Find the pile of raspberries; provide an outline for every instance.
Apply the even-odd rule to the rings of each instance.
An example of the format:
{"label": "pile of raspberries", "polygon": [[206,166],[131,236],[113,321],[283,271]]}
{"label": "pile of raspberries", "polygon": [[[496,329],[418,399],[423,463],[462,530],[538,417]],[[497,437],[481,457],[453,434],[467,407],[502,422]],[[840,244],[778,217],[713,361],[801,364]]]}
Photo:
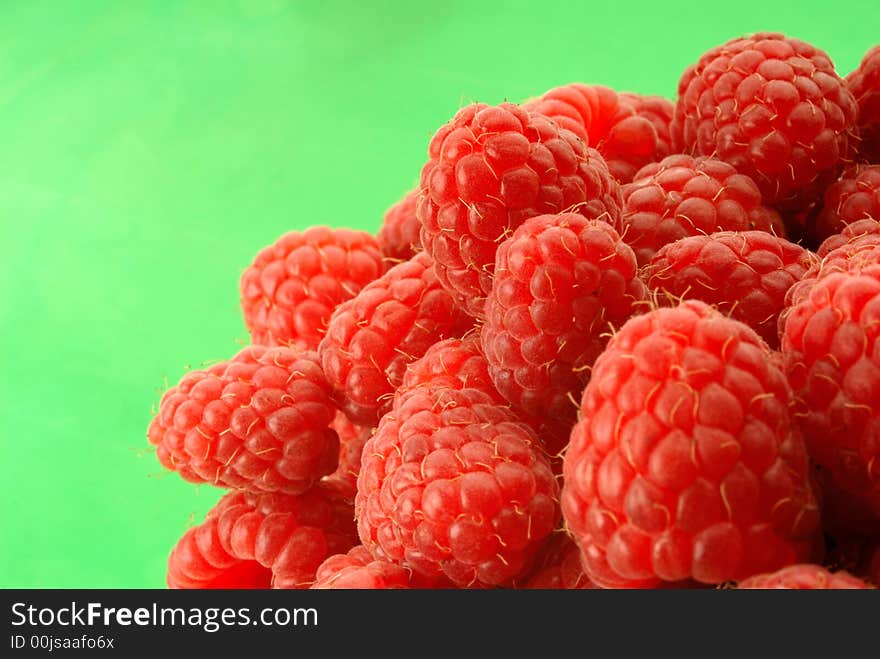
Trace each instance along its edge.
{"label": "pile of raspberries", "polygon": [[574,588],[870,588],[880,584],[880,45],[867,53],[858,68],[843,79],[822,49],[776,33],[757,33],[710,49],[682,74],[675,101],[574,82],[520,104],[468,104],[432,136],[418,186],[388,210],[377,233],[321,226],[287,233],[258,253],[240,279],[240,302],[252,342],[228,360],[187,374],[164,394],[147,434],[161,464],[190,482],[211,484],[227,491],[202,522],[188,529],[169,554],[166,583],[173,588]]}

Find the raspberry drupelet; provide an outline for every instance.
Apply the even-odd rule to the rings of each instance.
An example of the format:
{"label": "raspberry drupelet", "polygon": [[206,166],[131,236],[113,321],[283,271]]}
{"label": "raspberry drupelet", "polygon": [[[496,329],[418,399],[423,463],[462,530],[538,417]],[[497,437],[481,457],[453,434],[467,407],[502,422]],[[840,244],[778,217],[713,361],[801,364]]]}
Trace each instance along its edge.
{"label": "raspberry drupelet", "polygon": [[252,263],[243,273],[240,280],[240,301],[246,326],[255,345],[294,345],[311,349],[317,348],[332,312],[340,303],[354,296],[364,285],[380,276],[385,268],[377,239],[367,232],[348,229],[334,229],[324,226],[313,226],[301,232],[294,231],[284,234],[273,244],[261,250]]}
{"label": "raspberry drupelet", "polygon": [[231,359],[202,370],[191,371],[163,395],[158,410],[148,427],[148,439],[156,448],[156,455],[163,466],[178,473],[187,481],[262,492],[303,493],[317,481],[337,468],[339,453],[339,436],[330,426],[337,409],[331,398],[331,389],[320,367],[316,353],[283,347],[248,346]]}
{"label": "raspberry drupelet", "polygon": [[719,584],[808,559],[819,527],[819,509],[811,486],[806,448],[790,417],[791,390],[766,344],[748,327],[693,299],[671,309],[658,309],[632,318],[618,331],[596,363],[582,399],[582,414],[565,455],[562,508],[567,527],[580,547],[586,575],[600,587],[654,587],[690,579],[703,584]]}
{"label": "raspberry drupelet", "polygon": [[734,166],[737,171],[752,178],[760,189],[764,203],[794,213],[811,205],[827,186],[836,179],[844,163],[851,160],[855,145],[857,109],[855,98],[835,70],[832,61],[825,52],[805,42],[776,33],[763,32],[734,39],[709,50],[684,72],[678,87],[678,96],[671,128],[674,150],[697,155],[712,155]]}
{"label": "raspberry drupelet", "polygon": [[684,237],[709,234],[720,231],[737,231],[760,230],[782,236],[785,230],[778,212],[761,204],[761,195],[754,181],[726,163],[714,158],[676,154],[645,167],[636,174],[632,183],[623,186],[623,198],[622,237],[634,249],[640,266],[645,265],[661,247]]}
{"label": "raspberry drupelet", "polygon": [[355,509],[360,538],[375,558],[404,565],[428,578],[445,577],[460,587],[506,586],[527,573],[544,540],[560,520],[557,501],[558,486],[533,430],[484,392],[476,389],[452,389],[427,383],[399,395],[364,448]]}
{"label": "raspberry drupelet", "polygon": [[420,236],[424,249],[434,260],[438,279],[473,316],[482,317],[485,297],[491,288],[493,263],[498,243],[525,220],[534,215],[572,210],[592,219],[604,219],[616,227],[620,216],[620,189],[600,154],[587,146],[575,133],[561,127],[542,114],[530,112],[510,102],[495,106],[477,103],[462,108],[452,120],[437,131],[429,145],[429,159],[422,169],[418,216],[422,225]]}

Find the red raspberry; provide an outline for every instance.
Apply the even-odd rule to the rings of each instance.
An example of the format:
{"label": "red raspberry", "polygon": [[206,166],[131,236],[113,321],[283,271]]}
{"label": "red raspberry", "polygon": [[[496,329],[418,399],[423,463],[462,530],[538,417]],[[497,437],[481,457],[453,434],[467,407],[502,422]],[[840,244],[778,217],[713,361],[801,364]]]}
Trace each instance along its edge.
{"label": "red raspberry", "polygon": [[338,463],[339,445],[337,433],[328,426],[337,411],[330,397],[330,389],[313,351],[300,352],[286,347],[248,346],[227,361],[218,363],[205,370],[191,371],[163,395],[158,412],[149,425],[148,436],[162,465],[180,474],[185,481],[267,492],[302,493],[321,477],[334,471]]}
{"label": "red raspberry", "polygon": [[356,506],[359,535],[374,557],[407,566],[426,577],[444,576],[461,587],[510,585],[529,568],[532,560],[558,521],[557,483],[530,427],[519,421],[508,408],[496,404],[488,394],[476,389],[457,390],[425,385],[398,395],[391,411],[385,415],[364,449]]}
{"label": "red raspberry", "polygon": [[302,232],[290,232],[259,252],[254,261],[243,273],[240,282],[240,299],[246,325],[255,344],[271,346],[293,344],[310,349],[316,349],[332,312],[340,303],[352,297],[366,284],[383,273],[382,257],[376,238],[366,232],[317,226]]}
{"label": "red raspberry", "polygon": [[622,222],[624,240],[633,247],[640,265],[645,265],[662,246],[688,236],[705,235],[720,231],[737,231],[760,230],[783,236],[784,230],[780,217],[774,210],[762,205],[760,193],[754,181],[747,176],[739,173],[730,165],[711,157],[694,157],[677,154],[645,167],[637,173],[632,183],[623,186],[624,207]]}
{"label": "red raspberry", "polygon": [[499,404],[506,404],[505,400],[498,392],[489,375],[487,362],[481,351],[479,341],[472,333],[465,338],[455,338],[443,340],[432,345],[421,358],[407,365],[398,393],[427,384],[455,389],[475,388],[483,391]]}
{"label": "red raspberry", "polygon": [[857,165],[847,169],[839,179],[825,190],[822,205],[811,219],[810,233],[815,241],[822,241],[834,234],[840,233],[847,225],[866,220],[880,221],[880,165]]}
{"label": "red raspberry", "polygon": [[839,589],[868,589],[872,587],[860,579],[844,571],[833,573],[821,566],[810,564],[797,564],[788,566],[772,573],[751,576],[738,584],[738,589],[797,589],[816,590]]}
{"label": "red raspberry", "polygon": [[372,428],[360,426],[352,423],[343,412],[338,411],[330,427],[336,431],[339,436],[340,449],[338,466],[335,472],[327,478],[336,479],[348,487],[352,497],[356,491],[357,477],[360,469],[363,446],[372,434]]}
{"label": "red raspberry", "polygon": [[819,257],[824,258],[832,251],[849,243],[854,242],[864,236],[875,236],[880,238],[880,220],[868,219],[862,219],[849,224],[842,229],[840,233],[829,236],[818,248],[817,253]]}
{"label": "red raspberry", "polygon": [[447,587],[446,583],[433,579],[427,579],[404,566],[381,560],[375,560],[367,548],[362,545],[356,545],[346,554],[338,554],[327,558],[317,570],[315,583],[310,588],[315,589],[423,589]]}
{"label": "red raspberry", "polygon": [[523,587],[527,589],[590,589],[595,587],[584,574],[580,559],[580,550],[567,534],[562,531],[557,531],[548,540],[538,560],[538,567],[535,572],[526,582]]}
{"label": "red raspberry", "polygon": [[651,290],[666,294],[673,305],[681,298],[696,299],[714,305],[722,312],[752,328],[773,348],[779,348],[778,318],[785,305],[786,293],[819,260],[813,253],[783,239],[762,231],[720,232],[705,236],[688,237],[662,247],[647,265],[642,274]]}
{"label": "red raspberry", "polygon": [[858,124],[861,140],[858,146],[858,155],[866,162],[880,164],[880,44],[869,50],[865,55],[858,68],[849,74],[844,81],[852,93],[858,105]]}
{"label": "red raspberry", "polygon": [[188,530],[170,553],[168,567],[168,585],[173,588],[196,588],[225,587],[234,578],[239,587],[258,588],[272,586],[278,588],[306,588],[313,582],[318,566],[330,555],[347,551],[357,540],[352,504],[332,482],[322,482],[303,495],[253,494],[237,491],[226,494],[208,514],[203,523]]}
{"label": "red raspberry", "polygon": [[325,336],[318,348],[325,373],[337,392],[340,407],[354,423],[372,427],[390,407],[394,391],[401,383],[407,364],[418,358],[439,339],[459,335],[472,326],[473,322],[438,281],[431,258],[422,251],[408,261],[395,266],[380,278],[364,287],[355,297],[339,306],[332,316]]}
{"label": "red raspberry", "polygon": [[498,106],[474,104],[461,109],[451,121],[437,131],[429,145],[429,160],[422,169],[418,215],[422,223],[421,243],[434,260],[438,279],[472,315],[480,318],[485,297],[491,288],[492,271],[497,243],[526,219],[539,214],[573,210],[589,218],[604,219],[616,226],[620,215],[620,192],[603,159],[595,150],[589,148],[572,132],[561,128],[544,115],[529,112],[514,104],[504,103]]}
{"label": "red raspberry", "polygon": [[672,309],[659,309],[632,318],[617,332],[596,362],[583,396],[581,418],[575,427],[564,459],[563,514],[570,532],[580,546],[586,575],[601,587],[655,587],[660,581],[676,582],[690,578],[705,584],[719,584],[808,558],[820,517],[808,477],[809,464],[803,441],[788,417],[791,393],[783,372],[777,367],[766,344],[747,326],[724,316],[702,302],[690,300]]}
{"label": "red raspberry", "polygon": [[629,182],[638,169],[651,162],[656,162],[671,153],[669,126],[673,115],[673,104],[665,98],[625,92],[619,93],[605,86],[574,83],[552,89],[539,98],[523,104],[529,111],[543,113],[565,128],[575,133],[590,146],[594,147],[606,159],[610,173],[621,182]]}
{"label": "red raspberry", "polygon": [[[880,248],[875,248],[873,265],[850,262],[848,271],[831,270],[792,292],[792,304],[785,317],[782,343],[789,378],[795,393],[798,420],[812,457],[827,475],[823,487],[841,491],[829,493],[833,498],[842,495],[852,502],[842,509],[864,506],[880,518],[880,370]],[[833,256],[833,251],[823,262],[823,269]]]}
{"label": "red raspberry", "polygon": [[810,205],[837,176],[845,160],[850,158],[855,142],[853,137],[857,112],[855,98],[835,71],[832,61],[826,53],[810,44],[775,33],[759,33],[735,39],[710,50],[684,72],[678,87],[678,98],[671,127],[673,146],[676,150],[697,155],[712,155],[730,164],[756,182],[766,203],[793,212]]}
{"label": "red raspberry", "polygon": [[420,231],[421,225],[416,214],[419,191],[418,187],[408,193],[399,201],[390,207],[385,214],[377,238],[383,257],[393,263],[409,260],[422,248],[420,241]]}
{"label": "red raspberry", "polygon": [[635,254],[609,224],[571,213],[541,215],[528,220],[500,245],[496,256],[494,281],[486,306],[486,319],[481,332],[482,347],[489,365],[489,372],[499,392],[517,408],[532,416],[546,418],[563,427],[566,437],[576,419],[577,401],[589,376],[589,369],[607,342],[609,333],[624,323],[646,298],[646,285],[638,278]]}

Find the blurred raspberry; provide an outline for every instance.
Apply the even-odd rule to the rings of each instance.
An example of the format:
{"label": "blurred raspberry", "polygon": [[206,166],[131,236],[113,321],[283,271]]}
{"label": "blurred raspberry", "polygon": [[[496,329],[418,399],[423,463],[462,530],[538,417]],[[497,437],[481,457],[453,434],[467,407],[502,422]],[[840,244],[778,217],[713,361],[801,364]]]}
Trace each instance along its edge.
{"label": "blurred raspberry", "polygon": [[595,587],[584,574],[580,559],[580,550],[566,533],[562,531],[557,531],[547,540],[543,549],[537,560],[537,569],[522,586],[526,589],[591,589]]}
{"label": "blurred raspberry", "polygon": [[844,163],[851,159],[855,144],[857,108],[855,98],[835,71],[832,61],[825,52],[807,43],[778,34],[764,32],[731,40],[710,50],[685,71],[679,83],[678,98],[671,127],[673,148],[696,155],[712,155],[734,166],[739,172],[752,178],[759,188],[765,204],[777,206],[780,210],[795,211],[809,206],[838,175]]}
{"label": "blurred raspberry", "polygon": [[[306,588],[314,581],[316,569],[329,555],[345,552],[356,543],[357,538],[351,501],[340,494],[340,490],[331,482],[322,482],[304,495],[296,496],[277,494],[250,494],[238,491],[226,494],[208,514],[203,523],[188,530],[172,551],[169,558],[167,582],[170,588],[190,588],[231,587],[224,584],[234,580],[239,587],[256,588],[272,586],[276,588]],[[242,579],[242,575],[249,575],[249,580]]]}
{"label": "blurred raspberry", "polygon": [[408,261],[395,266],[380,278],[364,287],[355,297],[339,306],[331,317],[327,332],[318,349],[324,371],[335,390],[339,406],[353,422],[372,428],[390,407],[394,391],[401,383],[407,364],[418,358],[437,340],[462,335],[474,322],[439,283],[430,257],[422,251]]}
{"label": "blurred raspberry", "polygon": [[495,263],[495,277],[486,305],[486,319],[481,332],[482,348],[489,364],[489,372],[499,392],[518,409],[531,416],[544,418],[563,428],[566,438],[576,419],[577,401],[589,376],[589,370],[612,332],[629,318],[646,299],[646,285],[638,278],[635,254],[610,225],[572,213],[531,217],[499,245]]}
{"label": "blurred raspberry", "polygon": [[622,223],[624,240],[634,249],[640,265],[645,265],[662,246],[688,236],[705,235],[720,231],[737,231],[760,230],[782,236],[785,231],[779,215],[773,210],[761,204],[760,192],[752,179],[736,171],[731,165],[710,157],[694,157],[677,154],[639,170],[632,183],[623,186],[624,205]]}
{"label": "blurred raspberry", "polygon": [[377,235],[377,239],[384,259],[392,263],[407,261],[422,249],[420,241],[420,231],[421,225],[416,214],[419,191],[417,187],[408,193],[399,201],[391,206],[386,212]]}
{"label": "blurred raspberry", "polygon": [[856,222],[868,220],[880,221],[880,165],[856,165],[845,170],[840,179],[828,187],[824,193],[823,202],[811,219],[810,235],[813,240],[820,242],[833,235],[842,232],[845,227]]}
{"label": "blurred raspberry", "polygon": [[880,44],[870,49],[865,55],[857,68],[846,77],[845,82],[858,104],[858,125],[861,139],[858,145],[858,157],[865,162],[880,164]]}
{"label": "blurred raspberry", "polygon": [[340,303],[352,297],[366,284],[382,274],[384,267],[377,240],[367,232],[316,226],[301,232],[288,232],[272,245],[261,250],[251,265],[243,272],[240,282],[240,300],[246,325],[254,344],[270,346],[293,344],[310,349],[316,349],[332,312]]}
{"label": "blurred raspberry", "polygon": [[617,332],[596,362],[583,396],[582,413],[564,458],[563,513],[568,529],[580,547],[586,575],[600,587],[648,587],[689,579],[712,585],[739,579],[808,558],[819,527],[819,511],[808,476],[809,462],[803,441],[789,418],[790,388],[766,344],[746,325],[726,317],[702,302],[691,300],[673,309],[659,309],[632,318]]}
{"label": "blurred raspberry", "polygon": [[365,447],[355,506],[361,540],[375,558],[401,564],[430,579],[444,576],[460,587],[508,586],[528,570],[543,541],[558,524],[557,484],[532,430],[507,408],[496,403],[488,394],[476,389],[451,389],[426,385],[401,393]]}
{"label": "blurred raspberry", "polygon": [[868,589],[872,587],[860,579],[843,571],[833,573],[821,566],[810,564],[797,564],[788,566],[772,573],[757,575],[748,578],[740,582],[737,587],[741,589],[795,589],[818,590],[843,589]]}
{"label": "blurred raspberry", "polygon": [[569,130],[564,129],[542,114],[529,112],[514,104],[504,103],[498,106],[474,104],[461,109],[452,120],[437,131],[429,145],[429,159],[422,169],[418,216],[421,222],[421,244],[434,260],[438,279],[473,316],[482,317],[485,296],[491,288],[492,271],[497,243],[528,218],[540,214],[572,210],[589,218],[603,219],[616,226],[620,216],[620,192],[618,183],[610,174],[603,158]]}
{"label": "blurred raspberry", "polygon": [[320,478],[338,468],[339,436],[329,425],[337,410],[330,397],[330,387],[320,367],[316,353],[283,347],[248,346],[231,359],[202,370],[191,371],[162,396],[158,411],[148,427],[148,439],[156,448],[156,455],[163,466],[178,473],[187,481],[262,492],[302,493]]}
{"label": "blurred raspberry", "polygon": [[642,275],[652,291],[665,294],[668,298],[659,297],[659,301],[673,306],[681,299],[696,299],[715,306],[725,314],[748,325],[762,337],[771,348],[778,349],[779,341],[777,328],[779,315],[785,306],[786,293],[819,260],[814,254],[786,240],[761,231],[721,232],[708,235],[688,237],[662,247],[643,270]]}
{"label": "blurred raspberry", "polygon": [[552,89],[540,97],[523,104],[528,111],[543,113],[563,127],[575,133],[604,157],[613,176],[622,183],[630,182],[637,170],[649,163],[658,161],[671,153],[669,126],[673,115],[673,104],[665,98],[625,92],[619,93],[605,86],[574,83]]}

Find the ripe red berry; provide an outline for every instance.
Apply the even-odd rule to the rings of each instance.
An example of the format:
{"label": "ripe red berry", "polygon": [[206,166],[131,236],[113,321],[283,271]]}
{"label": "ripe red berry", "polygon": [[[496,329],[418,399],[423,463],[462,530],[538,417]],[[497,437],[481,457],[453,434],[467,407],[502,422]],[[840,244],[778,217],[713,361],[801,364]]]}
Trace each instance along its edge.
{"label": "ripe red berry", "polygon": [[318,569],[312,589],[423,589],[448,587],[448,581],[434,579],[427,579],[410,569],[401,565],[382,560],[375,560],[367,548],[358,544],[345,554],[337,554],[326,559]]}
{"label": "ripe red berry", "polygon": [[785,232],[779,214],[761,203],[761,195],[754,181],[734,169],[731,165],[711,157],[694,157],[677,154],[645,167],[637,173],[632,183],[623,186],[624,207],[622,221],[622,237],[634,250],[640,265],[645,265],[662,246],[688,236],[705,235],[720,231],[736,231],[759,230],[781,235]]}
{"label": "ripe red berry", "polygon": [[372,428],[390,407],[394,391],[401,383],[407,364],[418,358],[437,340],[460,335],[473,325],[473,321],[440,284],[435,274],[431,258],[423,251],[409,260],[395,266],[377,280],[366,285],[355,297],[339,306],[331,317],[326,334],[318,348],[324,371],[335,390],[339,406],[353,422]]}
{"label": "ripe red berry", "polygon": [[845,170],[841,177],[825,190],[822,203],[811,218],[810,234],[815,241],[823,241],[834,234],[842,232],[846,226],[864,220],[880,221],[880,165],[856,165]]}
{"label": "ripe red berry", "polygon": [[734,166],[739,172],[752,178],[760,189],[764,203],[793,212],[809,206],[838,175],[842,166],[852,156],[857,109],[855,98],[835,71],[832,61],[825,52],[807,43],[775,33],[759,33],[731,40],[710,50],[684,72],[678,87],[678,98],[671,127],[674,149],[697,155],[712,155]]}
{"label": "ripe red berry", "polygon": [[880,220],[870,219],[862,219],[849,224],[842,229],[840,233],[831,235],[821,243],[817,251],[817,255],[823,259],[831,252],[848,244],[857,242],[864,244],[875,238],[868,238],[861,240],[863,236],[872,236],[880,240]]}
{"label": "ripe red berry", "polygon": [[416,214],[419,191],[417,187],[408,193],[399,201],[394,204],[386,211],[380,228],[377,234],[377,240],[384,259],[392,264],[408,260],[421,250],[420,233],[421,225]]}
{"label": "ripe red berry", "polygon": [[247,588],[306,588],[314,581],[316,569],[327,556],[347,551],[357,540],[351,502],[332,481],[324,481],[303,495],[295,496],[277,494],[250,494],[239,491],[226,494],[208,514],[204,522],[188,530],[169,555],[167,581],[170,588],[213,588],[237,586]]}
{"label": "ripe red berry", "polygon": [[590,218],[605,219],[614,226],[620,219],[620,192],[602,157],[574,134],[539,113],[531,113],[514,104],[504,103],[498,106],[474,104],[461,109],[452,120],[437,131],[429,145],[429,159],[421,171],[421,191],[418,214],[422,224],[421,244],[434,261],[438,279],[473,316],[481,317],[485,297],[491,288],[492,271],[497,243],[527,218],[540,214],[572,210]]}
{"label": "ripe red berry", "polygon": [[486,318],[481,331],[482,348],[489,365],[489,372],[498,390],[514,407],[530,416],[543,418],[562,427],[566,438],[576,418],[577,403],[593,362],[604,347],[611,332],[624,323],[646,299],[646,288],[638,276],[635,255],[610,224],[571,213],[531,217],[499,245],[495,263],[495,277],[486,305]]}
{"label": "ripe red berry", "polygon": [[550,536],[536,561],[536,568],[534,572],[521,587],[528,589],[591,589],[595,587],[584,574],[580,558],[580,551],[577,546],[565,532],[560,530]]}
{"label": "ripe red berry", "polygon": [[869,585],[862,580],[844,571],[830,572],[822,566],[810,564],[797,564],[788,566],[772,573],[763,574],[752,576],[740,582],[737,587],[741,589],[796,589],[817,590],[840,589],[871,589]]}
{"label": "ripe red berry", "polygon": [[625,92],[619,93],[605,86],[574,83],[552,89],[540,97],[523,104],[526,109],[547,115],[561,126],[574,132],[604,157],[613,176],[622,183],[631,181],[635,173],[646,164],[658,161],[672,152],[669,127],[673,113],[673,104],[665,98]]}
{"label": "ripe red berry", "polygon": [[[795,394],[797,417],[812,457],[826,475],[822,482],[828,498],[842,497],[850,501],[837,509],[865,508],[880,519],[880,357],[880,246],[869,246],[869,251],[833,262],[835,253],[850,247],[846,245],[830,253],[823,261],[823,273],[793,289],[783,325],[782,348],[786,358],[786,369]],[[846,520],[836,519],[837,526],[847,526]]]}
{"label": "ripe red berry", "polygon": [[476,389],[453,389],[423,385],[399,395],[364,448],[355,512],[361,540],[375,558],[404,565],[429,578],[444,576],[460,587],[510,585],[528,569],[537,552],[558,521],[557,484],[532,430],[507,408],[496,403],[488,394]]}
{"label": "ripe red berry", "polygon": [[857,68],[846,77],[845,82],[858,104],[858,125],[860,136],[860,140],[858,144],[858,157],[865,162],[880,164],[880,44],[870,49],[865,55]]}
{"label": "ripe red berry", "polygon": [[316,349],[333,310],[342,302],[352,297],[366,284],[380,276],[385,268],[377,240],[368,232],[315,226],[301,232],[290,232],[259,252],[252,264],[243,272],[240,282],[240,300],[246,324],[254,344],[270,346],[293,344],[310,349]]}
{"label": "ripe red berry", "polygon": [[617,332],[596,362],[582,399],[582,414],[565,455],[562,507],[567,527],[581,549],[586,575],[601,587],[650,587],[688,579],[715,585],[808,558],[819,523],[819,510],[809,482],[807,451],[789,416],[791,390],[765,343],[748,327],[697,301],[687,301],[672,309],[659,309],[632,318]]}
{"label": "ripe red berry", "polygon": [[148,439],[156,448],[156,455],[163,466],[178,473],[187,481],[262,492],[303,493],[323,476],[333,472],[338,464],[339,444],[337,433],[329,426],[337,410],[330,397],[331,390],[313,351],[301,352],[290,348],[251,346],[243,349],[231,359],[202,370],[191,371],[163,395],[156,415],[149,424]]}
{"label": "ripe red berry", "polygon": [[779,348],[778,321],[780,312],[784,309],[787,291],[819,260],[814,254],[797,245],[763,231],[721,232],[703,236],[688,237],[662,247],[643,270],[642,275],[651,290],[660,293],[659,300],[673,306],[680,299],[695,299],[714,305],[722,312],[752,328],[773,348]]}

